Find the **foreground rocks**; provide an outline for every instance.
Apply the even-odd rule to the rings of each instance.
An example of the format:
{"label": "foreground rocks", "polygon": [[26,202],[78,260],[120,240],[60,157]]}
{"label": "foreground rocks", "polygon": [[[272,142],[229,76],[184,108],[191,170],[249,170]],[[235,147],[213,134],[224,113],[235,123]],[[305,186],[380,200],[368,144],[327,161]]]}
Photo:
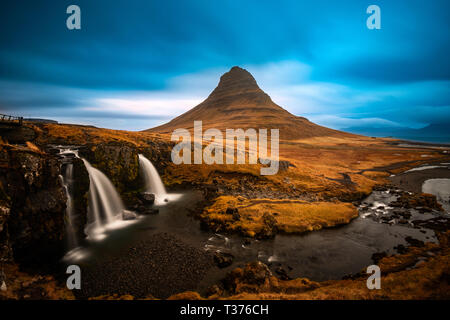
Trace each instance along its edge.
{"label": "foreground rocks", "polygon": [[224,252],[218,251],[217,251],[214,256],[214,260],[218,267],[220,268],[224,268],[230,266],[233,262],[234,257],[232,254]]}
{"label": "foreground rocks", "polygon": [[60,259],[64,250],[64,218],[67,198],[60,179],[60,165],[57,158],[43,153],[32,151],[26,148],[18,148],[7,146],[1,146],[0,152],[0,261],[17,261],[29,266],[46,267],[53,265]]}
{"label": "foreground rocks", "polygon": [[121,255],[112,257],[108,260],[103,258],[83,267],[83,285],[81,290],[75,293],[78,298],[85,298],[116,294],[120,296],[128,294],[137,298],[144,298],[150,295],[159,298],[166,298],[175,293],[190,290],[195,290],[199,282],[208,270],[215,267],[211,254],[191,246],[175,236],[167,233],[158,233],[130,248],[125,248]]}
{"label": "foreground rocks", "polygon": [[153,205],[155,201],[155,194],[146,192],[139,194],[139,198],[144,205]]}

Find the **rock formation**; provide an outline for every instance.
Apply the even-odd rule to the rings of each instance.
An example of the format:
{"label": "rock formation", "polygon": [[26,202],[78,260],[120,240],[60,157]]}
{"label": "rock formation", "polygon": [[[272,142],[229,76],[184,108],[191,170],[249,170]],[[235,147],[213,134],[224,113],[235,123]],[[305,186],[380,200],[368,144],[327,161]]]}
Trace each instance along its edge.
{"label": "rock formation", "polygon": [[152,132],[171,133],[178,128],[193,129],[194,121],[203,120],[203,130],[210,128],[216,128],[223,131],[227,128],[240,128],[244,129],[255,128],[280,129],[280,139],[293,140],[321,136],[339,136],[346,137],[354,135],[334,130],[317,125],[302,117],[295,116],[273,102],[269,95],[260,89],[256,81],[248,71],[239,67],[234,67],[221,77],[218,85],[205,101],[183,114],[175,118],[166,124],[147,130]]}
{"label": "rock formation", "polygon": [[44,267],[52,265],[61,258],[64,252],[64,220],[66,205],[66,195],[60,179],[60,164],[56,157],[41,153],[32,152],[28,149],[3,146],[0,150],[0,261],[5,262],[14,260],[27,266]]}

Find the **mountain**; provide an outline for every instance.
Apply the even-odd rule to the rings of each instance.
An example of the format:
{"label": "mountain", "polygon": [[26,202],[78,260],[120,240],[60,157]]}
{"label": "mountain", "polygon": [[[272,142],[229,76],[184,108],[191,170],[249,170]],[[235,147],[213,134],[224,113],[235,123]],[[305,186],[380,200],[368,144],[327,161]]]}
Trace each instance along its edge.
{"label": "mountain", "polygon": [[409,140],[428,142],[450,143],[450,125],[447,123],[432,123],[423,128],[418,129],[408,128],[381,128],[359,127],[353,127],[345,128],[346,131],[365,135],[381,137],[392,137]]}
{"label": "mountain", "polygon": [[59,122],[54,120],[49,119],[33,118],[24,118],[23,120],[25,121],[37,123],[49,123],[56,124]]}
{"label": "mountain", "polygon": [[246,129],[251,128],[258,129],[263,128],[280,130],[280,139],[293,140],[321,136],[331,136],[354,137],[354,135],[331,129],[317,125],[302,117],[295,116],[273,102],[269,95],[260,89],[254,77],[245,69],[235,66],[228,72],[222,75],[218,85],[204,101],[195,107],[165,124],[146,131],[165,133],[171,133],[178,128],[193,129],[194,120],[203,120],[203,130],[210,128],[216,128],[224,132],[226,128],[235,129],[239,128]]}

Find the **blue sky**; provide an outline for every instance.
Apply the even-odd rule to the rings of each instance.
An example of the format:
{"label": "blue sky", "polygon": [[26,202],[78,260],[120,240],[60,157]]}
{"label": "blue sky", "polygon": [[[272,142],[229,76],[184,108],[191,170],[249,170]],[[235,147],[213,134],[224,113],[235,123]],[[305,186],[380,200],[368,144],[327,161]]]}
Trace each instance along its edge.
{"label": "blue sky", "polygon": [[[221,75],[235,65],[248,69],[274,101],[294,114],[304,116],[320,124],[340,129],[353,126],[378,127],[422,127],[430,123],[450,122],[450,41],[450,2],[446,0],[331,1],[193,0],[135,1],[72,0],[68,1],[9,1],[1,6],[0,23],[0,112],[31,117],[51,118],[62,122],[87,124],[118,129],[141,130],[163,123],[198,104],[215,88]],[[66,25],[66,7],[75,3],[81,7],[81,30],[67,30]],[[366,26],[366,7],[376,3],[381,9],[381,30],[369,30]]]}

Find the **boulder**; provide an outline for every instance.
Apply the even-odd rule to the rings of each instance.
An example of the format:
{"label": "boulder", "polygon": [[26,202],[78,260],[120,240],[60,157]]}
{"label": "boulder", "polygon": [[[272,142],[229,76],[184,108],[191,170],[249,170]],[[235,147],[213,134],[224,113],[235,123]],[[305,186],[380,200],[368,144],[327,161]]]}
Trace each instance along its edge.
{"label": "boulder", "polygon": [[263,263],[259,261],[258,261],[247,264],[243,271],[243,276],[245,283],[252,284],[263,284],[272,274],[268,266]]}
{"label": "boulder", "polygon": [[275,269],[275,272],[281,280],[290,280],[293,279],[289,276],[287,272],[283,267],[280,266]]}
{"label": "boulder", "polygon": [[155,194],[146,192],[139,194],[139,199],[146,205],[153,205],[155,201]]}
{"label": "boulder", "polygon": [[263,222],[263,226],[259,232],[257,234],[257,238],[264,239],[272,238],[276,236],[277,230],[277,224],[276,220],[273,215],[267,212],[264,214],[262,218]]}
{"label": "boulder", "polygon": [[217,251],[214,256],[214,260],[218,267],[220,268],[224,268],[229,266],[232,264],[234,257],[231,253],[221,252],[222,251]]}
{"label": "boulder", "polygon": [[122,215],[123,220],[132,220],[136,219],[137,215],[133,212],[128,210],[124,210],[122,214]]}

